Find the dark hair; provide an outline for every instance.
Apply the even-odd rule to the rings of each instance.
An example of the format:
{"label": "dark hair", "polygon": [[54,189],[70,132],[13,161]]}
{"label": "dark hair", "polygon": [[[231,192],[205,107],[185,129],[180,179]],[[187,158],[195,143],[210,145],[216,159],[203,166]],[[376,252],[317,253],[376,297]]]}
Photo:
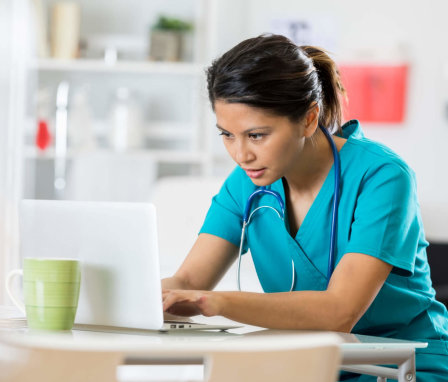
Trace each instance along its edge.
{"label": "dark hair", "polygon": [[284,36],[278,35],[262,35],[257,37],[249,39],[243,41],[214,61],[207,71],[208,94],[213,109],[216,100],[223,100],[229,103],[242,103],[267,110],[276,115],[288,117],[293,123],[301,120],[314,102],[320,105],[319,123],[331,131],[340,129],[342,118],[341,96],[345,96],[345,90],[342,85],[337,67],[334,62],[324,50],[311,46],[298,46]]}

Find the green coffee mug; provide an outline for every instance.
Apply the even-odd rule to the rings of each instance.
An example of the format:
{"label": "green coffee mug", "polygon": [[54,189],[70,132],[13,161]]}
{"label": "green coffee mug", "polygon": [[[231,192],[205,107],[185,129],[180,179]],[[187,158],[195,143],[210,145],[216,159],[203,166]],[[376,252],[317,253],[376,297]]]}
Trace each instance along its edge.
{"label": "green coffee mug", "polygon": [[[79,260],[71,259],[29,258],[25,258],[23,264],[23,269],[14,270],[9,273],[6,280],[6,289],[9,296],[14,303],[22,313],[26,315],[29,328],[33,329],[54,330],[70,330],[73,326],[77,308],[79,295],[81,275]],[[24,305],[11,291],[11,286],[13,278],[19,275],[23,276],[23,289]]]}

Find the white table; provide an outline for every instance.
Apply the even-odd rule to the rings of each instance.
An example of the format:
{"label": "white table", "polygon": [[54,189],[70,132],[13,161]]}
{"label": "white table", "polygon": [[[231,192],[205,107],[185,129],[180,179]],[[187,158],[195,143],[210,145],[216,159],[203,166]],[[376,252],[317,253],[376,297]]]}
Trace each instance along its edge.
{"label": "white table", "polygon": [[[300,341],[306,340],[306,335],[315,332],[305,331],[271,330],[248,326],[226,332],[175,332],[163,333],[148,331],[107,332],[86,330],[91,328],[83,326],[81,330],[75,329],[69,332],[57,332],[49,333],[20,329],[0,329],[0,341],[18,346],[68,350],[80,350],[104,352],[118,352],[122,354],[126,365],[203,364],[206,354],[214,351],[231,350],[242,350],[269,343],[271,348],[285,349],[292,348]],[[428,343],[405,341],[342,333],[318,332],[325,336],[338,336],[342,357],[342,370],[363,374],[377,376],[379,381],[385,381],[387,377],[402,382],[415,382],[415,348],[426,348]],[[397,367],[377,366],[385,364],[396,365]]]}

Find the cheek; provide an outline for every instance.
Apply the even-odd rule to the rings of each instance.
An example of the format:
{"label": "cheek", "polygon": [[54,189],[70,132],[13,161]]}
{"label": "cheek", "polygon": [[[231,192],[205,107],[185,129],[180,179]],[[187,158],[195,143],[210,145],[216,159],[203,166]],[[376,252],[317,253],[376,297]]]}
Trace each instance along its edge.
{"label": "cheek", "polygon": [[287,163],[291,161],[297,154],[300,150],[300,146],[296,140],[292,140],[283,141],[271,146],[267,151],[272,159],[277,161],[282,164],[286,162]]}
{"label": "cheek", "polygon": [[230,142],[225,139],[222,140],[225,148],[229,155],[233,158],[234,158],[231,142]]}
{"label": "cheek", "polygon": [[237,158],[236,146],[234,143],[234,142],[224,139],[223,138],[223,143],[226,150],[228,154],[233,161],[238,164]]}

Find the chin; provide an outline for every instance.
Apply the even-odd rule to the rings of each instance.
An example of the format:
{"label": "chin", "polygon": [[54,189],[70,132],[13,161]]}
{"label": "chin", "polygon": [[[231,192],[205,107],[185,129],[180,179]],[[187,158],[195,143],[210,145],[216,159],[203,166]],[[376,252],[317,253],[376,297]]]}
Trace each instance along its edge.
{"label": "chin", "polygon": [[259,187],[268,186],[275,182],[275,181],[279,179],[264,178],[263,177],[259,178],[250,178],[253,184]]}

